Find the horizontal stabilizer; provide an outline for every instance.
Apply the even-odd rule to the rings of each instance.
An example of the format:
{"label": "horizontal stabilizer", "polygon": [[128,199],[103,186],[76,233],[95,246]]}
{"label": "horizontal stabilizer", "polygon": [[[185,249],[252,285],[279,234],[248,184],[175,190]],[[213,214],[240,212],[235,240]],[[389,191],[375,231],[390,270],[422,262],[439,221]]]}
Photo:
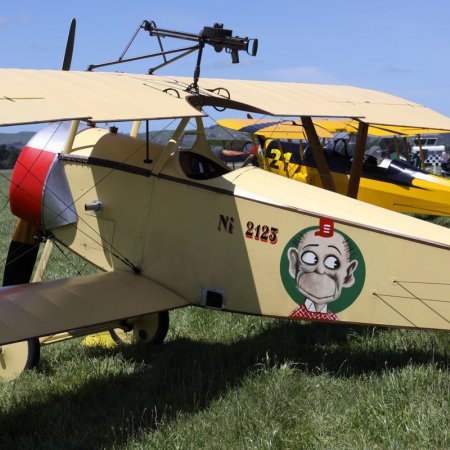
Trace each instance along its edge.
{"label": "horizontal stabilizer", "polygon": [[61,280],[0,288],[0,345],[30,338],[50,335],[65,331],[78,329],[99,324],[113,322],[118,320],[181,307],[188,306],[188,302],[163,286],[142,276],[124,272],[107,272]]}

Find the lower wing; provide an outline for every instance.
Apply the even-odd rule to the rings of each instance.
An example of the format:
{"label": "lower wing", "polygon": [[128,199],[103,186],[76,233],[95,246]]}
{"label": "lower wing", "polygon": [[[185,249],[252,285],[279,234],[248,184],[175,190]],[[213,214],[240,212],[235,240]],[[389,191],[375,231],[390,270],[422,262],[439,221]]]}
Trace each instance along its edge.
{"label": "lower wing", "polygon": [[142,276],[124,272],[108,272],[74,278],[0,288],[0,344],[4,344],[81,328],[117,321],[123,319],[181,307],[190,305],[187,301],[161,285]]}

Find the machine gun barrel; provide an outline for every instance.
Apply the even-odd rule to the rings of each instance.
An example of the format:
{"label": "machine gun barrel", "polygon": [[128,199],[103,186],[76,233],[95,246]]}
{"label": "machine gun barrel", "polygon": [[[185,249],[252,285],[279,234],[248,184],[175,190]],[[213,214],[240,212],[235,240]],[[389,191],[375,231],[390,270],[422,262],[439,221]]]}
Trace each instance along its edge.
{"label": "machine gun barrel", "polygon": [[220,52],[224,49],[231,54],[233,63],[239,62],[237,51],[245,51],[252,56],[256,56],[258,47],[258,40],[246,37],[232,36],[232,30],[224,29],[222,24],[217,23],[212,27],[205,26],[202,31],[198,34],[175,31],[156,27],[155,22],[144,21],[142,25],[145,31],[149,32],[150,36],[167,37],[197,42],[202,46],[206,44],[212,45],[217,52]]}

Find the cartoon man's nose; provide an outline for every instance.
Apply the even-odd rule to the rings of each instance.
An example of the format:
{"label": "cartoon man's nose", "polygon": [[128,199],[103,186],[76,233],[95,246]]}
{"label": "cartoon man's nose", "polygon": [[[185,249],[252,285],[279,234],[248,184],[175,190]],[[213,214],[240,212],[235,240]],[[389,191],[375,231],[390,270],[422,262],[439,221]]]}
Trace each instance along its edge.
{"label": "cartoon man's nose", "polygon": [[315,270],[317,274],[323,275],[325,272],[325,268],[322,264],[318,264]]}

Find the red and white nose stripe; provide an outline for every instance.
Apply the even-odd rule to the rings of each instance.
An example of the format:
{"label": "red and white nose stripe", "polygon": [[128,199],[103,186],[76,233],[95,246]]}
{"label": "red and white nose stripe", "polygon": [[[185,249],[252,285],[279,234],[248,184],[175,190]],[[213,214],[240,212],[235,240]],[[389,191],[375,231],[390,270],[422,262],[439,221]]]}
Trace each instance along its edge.
{"label": "red and white nose stripe", "polygon": [[62,163],[58,159],[58,154],[64,146],[68,132],[68,125],[56,123],[47,127],[35,135],[23,149],[17,161],[12,174],[10,189],[10,205],[12,213],[26,221],[37,225],[41,228],[48,229],[76,222],[77,216],[73,205],[73,201]]}
{"label": "red and white nose stripe", "polygon": [[45,183],[51,166],[57,155],[57,154],[28,146],[25,146],[18,158],[12,175],[10,189],[10,206],[13,214],[29,222],[40,225],[42,224],[42,201]]}

